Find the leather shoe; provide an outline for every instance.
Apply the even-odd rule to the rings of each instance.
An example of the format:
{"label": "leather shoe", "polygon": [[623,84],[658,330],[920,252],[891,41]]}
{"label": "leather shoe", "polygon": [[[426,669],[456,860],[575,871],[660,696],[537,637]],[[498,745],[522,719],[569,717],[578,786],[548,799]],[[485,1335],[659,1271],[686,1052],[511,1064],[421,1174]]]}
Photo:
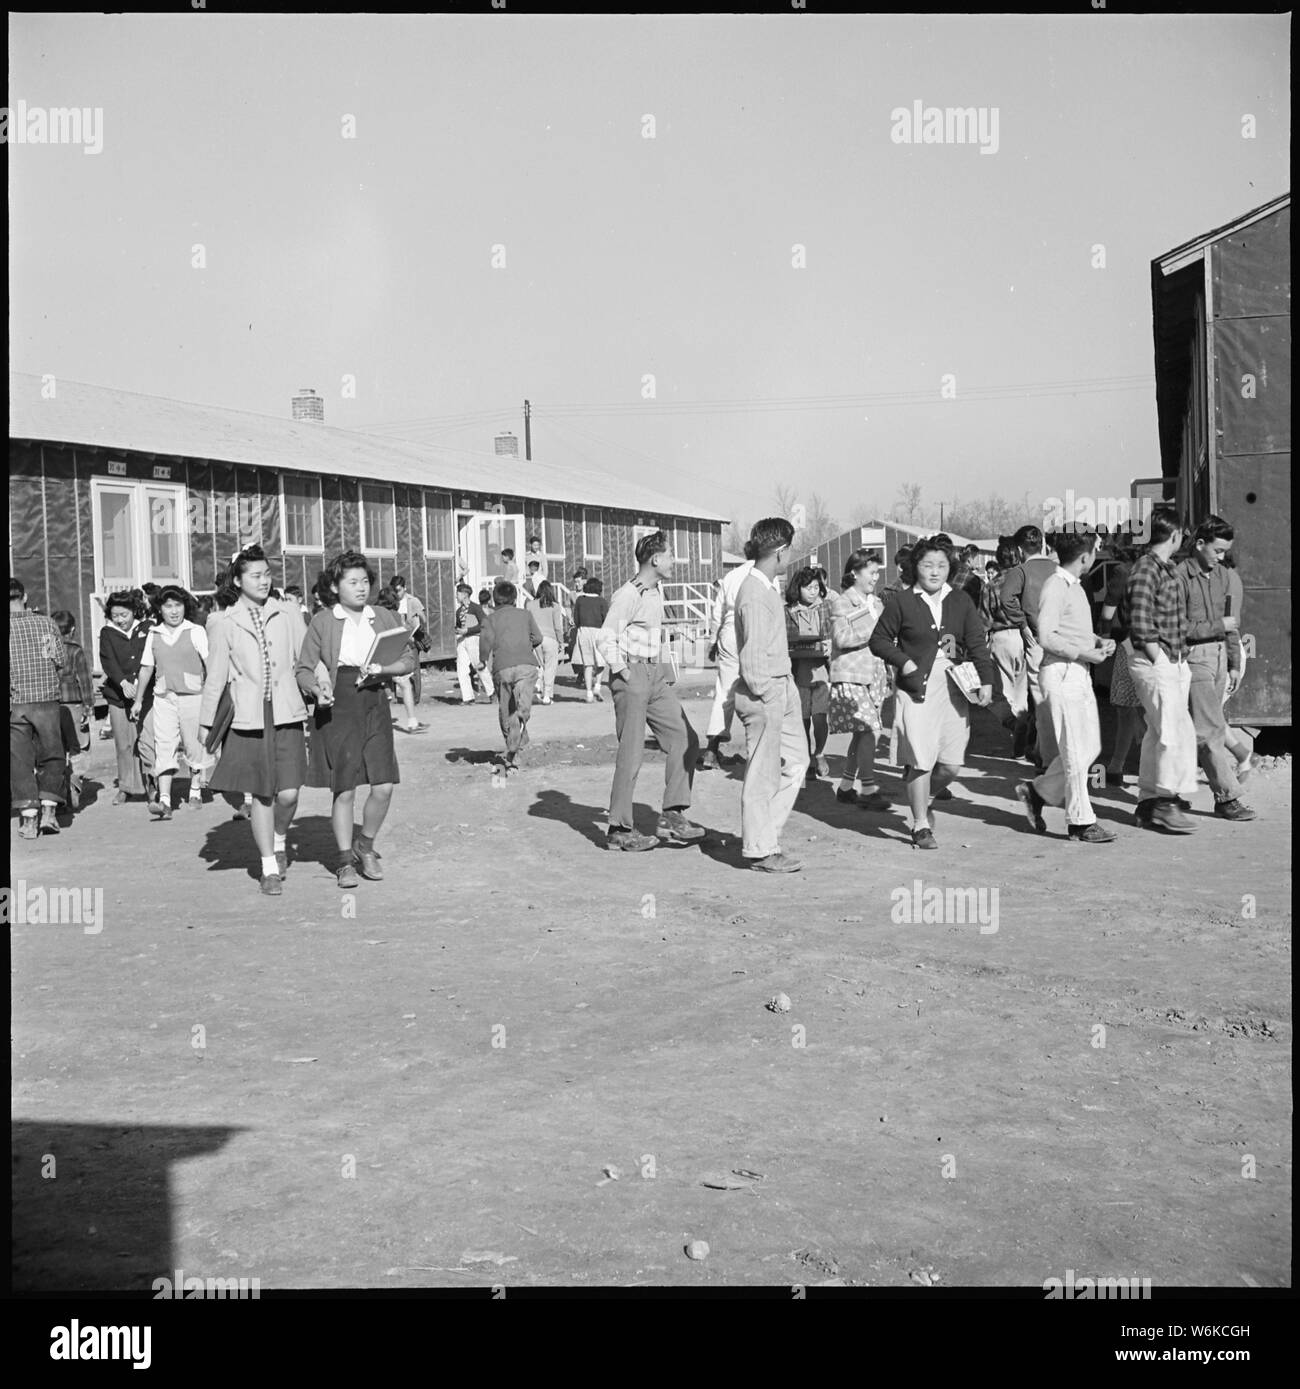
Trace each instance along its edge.
{"label": "leather shoe", "polygon": [[384,876],[384,871],[379,861],[379,856],[373,848],[366,849],[358,845],[354,850],[357,864],[360,874],[370,880],[382,880]]}

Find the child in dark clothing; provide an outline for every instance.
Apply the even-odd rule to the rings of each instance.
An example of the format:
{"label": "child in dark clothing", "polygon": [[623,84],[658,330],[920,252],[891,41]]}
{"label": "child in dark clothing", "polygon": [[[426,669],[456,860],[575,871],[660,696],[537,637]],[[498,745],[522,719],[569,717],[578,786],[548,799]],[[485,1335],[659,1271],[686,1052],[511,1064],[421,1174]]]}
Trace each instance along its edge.
{"label": "child in dark clothing", "polygon": [[542,634],[531,611],[514,606],[517,592],[514,584],[506,580],[498,580],[493,591],[494,609],[485,617],[479,637],[479,660],[476,668],[482,672],[491,662],[498,695],[500,727],[506,744],[504,767],[509,774],[517,771],[517,756],[528,743],[528,723],[539,663],[534,651],[542,645]]}
{"label": "child in dark clothing", "polygon": [[82,750],[82,735],[88,734],[90,718],[94,702],[94,692],[89,663],[83,647],[74,640],[76,627],[74,615],[68,610],[59,610],[50,615],[62,636],[69,663],[60,673],[61,726],[67,753],[64,777],[64,802],[73,813],[78,807],[82,778],[74,769],[74,759]]}

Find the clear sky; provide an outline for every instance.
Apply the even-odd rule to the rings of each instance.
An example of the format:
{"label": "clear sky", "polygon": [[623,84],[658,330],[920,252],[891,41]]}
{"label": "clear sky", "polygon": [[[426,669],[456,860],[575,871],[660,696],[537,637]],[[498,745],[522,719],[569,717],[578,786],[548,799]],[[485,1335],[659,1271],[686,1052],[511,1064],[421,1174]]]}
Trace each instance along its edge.
{"label": "clear sky", "polygon": [[[1071,17],[514,17],[19,15],[10,19],[10,102],[103,108],[103,153],[36,144],[10,146],[11,362],[17,369],[284,417],[299,386],[324,393],[327,420],[480,451],[533,400],[535,455],[655,479],[661,490],[749,520],[769,509],[778,483],[824,496],[842,520],[863,502],[892,503],[903,480],[921,483],[925,502],[989,495],[1126,495],[1130,478],[1158,473],[1148,275],[1153,257],[1286,191],[1289,175],[1288,16],[1130,17],[1085,12]],[[924,106],[997,108],[997,153],[969,144],[896,144],[891,111]],[[939,398],[944,374],[956,377],[956,400]],[[356,376],[356,399],[339,398],[344,375]],[[206,269],[191,268],[193,244],[205,247]]]}

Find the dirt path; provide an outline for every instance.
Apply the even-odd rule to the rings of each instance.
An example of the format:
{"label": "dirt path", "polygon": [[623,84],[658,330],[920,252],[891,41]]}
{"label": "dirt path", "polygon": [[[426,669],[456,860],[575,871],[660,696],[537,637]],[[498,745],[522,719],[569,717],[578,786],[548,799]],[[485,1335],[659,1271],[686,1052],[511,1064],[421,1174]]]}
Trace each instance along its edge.
{"label": "dirt path", "polygon": [[[59,838],[13,845],[15,882],[104,888],[104,927],[14,925],[15,1287],[144,1287],[166,1274],[260,1278],[263,1288],[447,1284],[810,1283],[1032,1285],[1066,1275],[1149,1277],[1155,1285],[1279,1286],[1290,1282],[1290,769],[1259,774],[1249,789],[1259,822],[1232,826],[1199,814],[1197,835],[1172,839],[1136,831],[1116,794],[1099,803],[1122,837],[1106,848],[1066,844],[1059,811],[1046,839],[1026,833],[997,730],[980,729],[969,779],[937,819],[940,853],[912,853],[901,817],[839,806],[826,782],[802,793],[786,839],[809,867],[794,879],[763,879],[740,866],[738,773],[700,775],[693,815],[714,833],[710,847],[616,856],[599,850],[610,772],[612,709],[567,701],[536,712],[532,766],[501,788],[477,756],[499,744],[492,709],[434,708],[430,734],[398,741],[404,779],[381,847],[388,877],[345,898],[328,872],[328,796],[305,791],[285,896],[270,903],[256,892],[249,829],[221,801],[158,825],[102,796]],[[996,924],[891,920],[917,883],[998,892]],[[662,760],[650,752],[639,788],[647,822],[662,787]],[[711,1245],[703,1262],[682,1253],[691,1238]],[[764,1007],[780,991],[793,1001],[788,1015]]]}

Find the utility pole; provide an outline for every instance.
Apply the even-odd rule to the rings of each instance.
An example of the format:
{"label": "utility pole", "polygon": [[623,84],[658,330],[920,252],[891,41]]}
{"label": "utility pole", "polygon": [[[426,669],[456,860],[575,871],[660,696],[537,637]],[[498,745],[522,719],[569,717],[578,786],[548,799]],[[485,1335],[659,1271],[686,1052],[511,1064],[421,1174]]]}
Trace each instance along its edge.
{"label": "utility pole", "polygon": [[940,505],[940,531],[942,534],[944,525],[944,504],[941,500]]}
{"label": "utility pole", "polygon": [[524,404],[525,452],[526,461],[531,461],[531,408],[529,400],[525,399]]}

